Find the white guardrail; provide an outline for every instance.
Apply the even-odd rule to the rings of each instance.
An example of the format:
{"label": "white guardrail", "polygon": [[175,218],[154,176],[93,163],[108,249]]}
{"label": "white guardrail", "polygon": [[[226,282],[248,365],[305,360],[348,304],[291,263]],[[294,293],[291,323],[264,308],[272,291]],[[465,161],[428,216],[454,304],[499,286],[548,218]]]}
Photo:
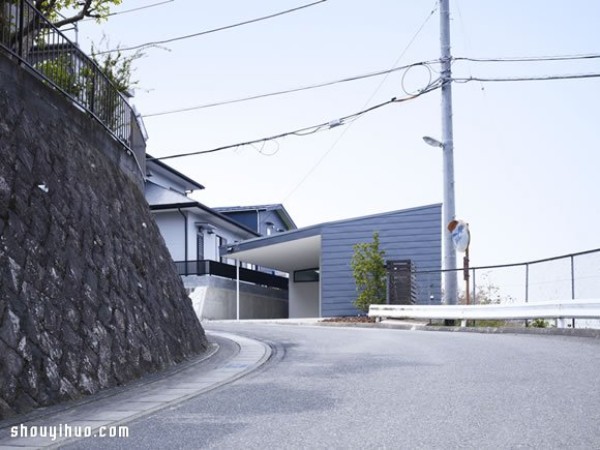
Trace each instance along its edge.
{"label": "white guardrail", "polygon": [[600,319],[600,299],[591,299],[579,300],[570,300],[534,303],[503,304],[466,305],[370,305],[368,315],[370,317],[401,319],[462,320],[477,320],[548,319],[563,319],[567,318],[590,319]]}

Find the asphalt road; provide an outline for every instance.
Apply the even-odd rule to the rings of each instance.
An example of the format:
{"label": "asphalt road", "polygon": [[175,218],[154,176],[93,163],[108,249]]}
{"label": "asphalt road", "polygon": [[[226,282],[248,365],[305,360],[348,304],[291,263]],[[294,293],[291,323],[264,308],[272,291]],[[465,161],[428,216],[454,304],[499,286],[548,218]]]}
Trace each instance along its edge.
{"label": "asphalt road", "polygon": [[232,332],[270,342],[276,350],[271,360],[259,370],[237,381],[178,405],[131,422],[128,439],[109,438],[79,441],[66,448],[162,448],[282,449],[351,448],[457,448],[490,449],[517,448],[600,449],[600,339],[552,336],[463,333],[233,323],[208,325],[208,329]]}

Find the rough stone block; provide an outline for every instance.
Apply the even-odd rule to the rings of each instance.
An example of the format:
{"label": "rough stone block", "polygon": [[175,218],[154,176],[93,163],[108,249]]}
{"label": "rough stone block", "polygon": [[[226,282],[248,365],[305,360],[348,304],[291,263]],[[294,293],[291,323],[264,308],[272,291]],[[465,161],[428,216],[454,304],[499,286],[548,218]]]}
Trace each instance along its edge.
{"label": "rough stone block", "polygon": [[[0,54],[0,155],[0,329],[0,419],[42,405],[48,405],[122,383],[169,366],[204,350],[206,346],[204,334],[172,264],[163,240],[149,213],[143,194],[131,175],[123,172],[118,160],[126,159],[121,146],[89,117]],[[42,183],[46,185],[48,192],[37,187]],[[149,224],[142,232],[141,222]]]}

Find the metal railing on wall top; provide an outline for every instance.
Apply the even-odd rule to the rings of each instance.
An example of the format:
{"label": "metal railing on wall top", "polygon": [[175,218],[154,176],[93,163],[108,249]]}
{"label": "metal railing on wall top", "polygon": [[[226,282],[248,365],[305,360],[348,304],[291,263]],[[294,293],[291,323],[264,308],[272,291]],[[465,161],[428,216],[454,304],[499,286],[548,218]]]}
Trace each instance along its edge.
{"label": "metal railing on wall top", "polygon": [[[176,261],[175,264],[179,275],[183,276],[194,275],[214,275],[235,280],[237,277],[236,267],[232,265],[211,260],[199,260],[195,261]],[[289,281],[287,278],[259,271],[243,268],[239,268],[239,275],[240,281],[242,281],[264,286],[287,290]]]}
{"label": "metal railing on wall top", "polygon": [[109,78],[97,65],[94,61],[83,52],[47,19],[27,0],[0,0],[0,48],[19,60],[23,64],[30,68],[36,76],[64,94],[99,121],[110,133],[127,147],[131,146],[131,122],[135,117],[134,112],[124,96]]}

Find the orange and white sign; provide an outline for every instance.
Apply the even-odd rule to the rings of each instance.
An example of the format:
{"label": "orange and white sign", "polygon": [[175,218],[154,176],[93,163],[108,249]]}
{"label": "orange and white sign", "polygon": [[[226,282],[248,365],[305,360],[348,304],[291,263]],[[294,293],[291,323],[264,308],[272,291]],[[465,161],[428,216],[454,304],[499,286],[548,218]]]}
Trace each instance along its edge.
{"label": "orange and white sign", "polygon": [[452,240],[454,244],[456,250],[460,252],[466,252],[469,246],[470,242],[470,233],[468,223],[461,220],[452,220],[447,227],[451,234]]}

